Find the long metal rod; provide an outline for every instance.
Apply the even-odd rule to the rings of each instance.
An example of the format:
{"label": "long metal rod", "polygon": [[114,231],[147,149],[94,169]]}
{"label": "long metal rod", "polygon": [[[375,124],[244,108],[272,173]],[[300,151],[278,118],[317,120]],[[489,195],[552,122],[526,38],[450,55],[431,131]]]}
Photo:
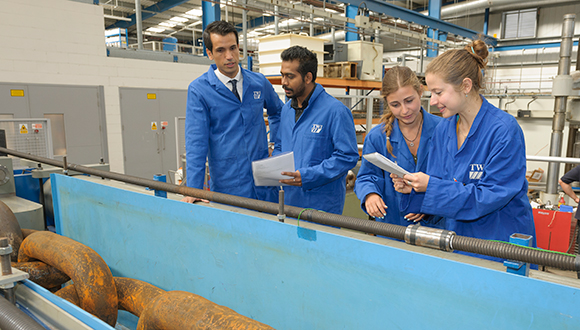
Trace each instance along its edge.
{"label": "long metal rod", "polygon": [[143,43],[142,26],[142,22],[141,5],[140,0],[135,0],[135,7],[136,15],[135,13],[136,25],[136,29],[138,44],[138,49],[143,50]]}
{"label": "long metal rod", "polygon": [[279,14],[279,10],[278,6],[274,6],[275,15],[274,20],[274,29],[275,27],[274,33],[275,35],[279,35],[279,20],[280,22]]}
{"label": "long metal rod", "polygon": [[526,158],[527,161],[541,161],[559,163],[580,164],[580,158],[557,157],[543,156],[541,156],[527,155]]}
{"label": "long metal rod", "polygon": [[[562,29],[562,39],[560,51],[560,60],[558,66],[558,76],[570,75],[570,71],[574,29],[575,14],[566,14],[564,18]],[[559,157],[561,156],[563,136],[563,130],[565,126],[565,119],[567,96],[556,96],[554,106],[554,115],[552,129],[550,151],[550,156]],[[550,163],[548,168],[547,181],[547,187],[546,192],[549,194],[557,194],[559,171],[560,164],[556,163]]]}
{"label": "long metal rod", "polygon": [[[279,211],[279,205],[274,203],[182,186],[137,177],[119,173],[100,170],[69,163],[68,168],[73,171],[141,186],[147,187],[153,190],[161,190],[178,194],[205,199],[210,201],[277,215]],[[490,241],[461,236],[455,236],[453,242],[453,248],[458,251],[470,252],[500,258],[522,261],[561,269],[578,271],[574,257],[567,255],[540,250],[532,250],[502,242]],[[297,218],[316,223],[355,230],[389,237],[404,241],[407,227],[317,211],[313,209],[307,209],[291,206],[285,206],[284,210],[287,217]],[[27,159],[57,167],[63,167],[63,162],[0,147],[1,152],[21,158]],[[580,261],[577,266],[580,268]]]}
{"label": "long metal rod", "polygon": [[251,70],[250,69],[247,64],[248,63],[247,59],[248,49],[248,44],[247,39],[248,39],[247,18],[247,0],[243,0],[242,2],[243,6],[242,15],[242,23],[243,45],[243,56],[242,60],[246,63],[245,67],[246,69]]}

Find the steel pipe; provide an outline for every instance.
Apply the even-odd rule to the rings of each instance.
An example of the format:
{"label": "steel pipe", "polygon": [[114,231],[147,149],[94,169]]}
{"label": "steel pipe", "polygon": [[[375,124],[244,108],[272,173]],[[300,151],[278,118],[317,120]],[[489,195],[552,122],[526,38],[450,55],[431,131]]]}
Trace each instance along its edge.
{"label": "steel pipe", "polygon": [[[279,209],[279,204],[198,189],[170,184],[123,174],[95,169],[75,164],[69,164],[69,169],[82,173],[155,189],[198,198],[276,215]],[[450,245],[456,251],[472,252],[493,257],[524,261],[536,264],[551,266],[566,270],[576,270],[574,257],[559,254],[546,251],[535,251],[530,255],[528,251],[517,249],[508,249],[506,253],[502,247],[509,244],[483,240],[455,235]],[[350,229],[397,239],[403,241],[405,237],[406,227],[402,226],[344,216],[310,209],[304,209],[292,206],[285,206],[285,212],[287,216],[321,224]],[[62,162],[46,158],[28,154],[0,147],[0,151],[18,157],[28,159],[62,168]],[[481,246],[485,246],[477,252],[472,250]],[[580,268],[580,261],[577,266]]]}
{"label": "steel pipe", "polygon": [[140,0],[135,0],[135,13],[136,25],[136,29],[138,44],[138,48],[139,50],[143,50],[143,44],[142,23],[141,5]]}
{"label": "steel pipe", "polygon": [[[575,14],[568,14],[564,16],[564,21],[562,27],[562,40],[560,50],[560,60],[558,66],[558,76],[566,76],[570,74],[571,59],[573,42]],[[563,131],[565,123],[567,96],[556,96],[555,99],[550,151],[550,156],[559,157],[561,156],[563,136]],[[547,180],[547,187],[546,192],[549,194],[558,194],[558,188],[559,170],[560,164],[551,162],[548,167]]]}
{"label": "steel pipe", "polygon": [[543,156],[527,155],[526,158],[527,161],[541,161],[559,163],[561,163],[580,164],[580,158],[559,157]]}

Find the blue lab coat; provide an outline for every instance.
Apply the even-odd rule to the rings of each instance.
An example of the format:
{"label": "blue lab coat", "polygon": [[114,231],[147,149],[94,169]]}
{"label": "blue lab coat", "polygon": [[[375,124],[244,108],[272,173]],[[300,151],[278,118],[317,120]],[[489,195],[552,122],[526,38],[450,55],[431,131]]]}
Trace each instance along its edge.
{"label": "blue lab coat", "polygon": [[[431,137],[435,128],[442,118],[428,113],[423,109],[421,110],[424,116],[420,142],[417,154],[417,160],[416,164],[399,127],[397,118],[393,123],[393,128],[390,136],[390,140],[395,158],[387,151],[386,138],[383,124],[373,127],[364,140],[363,155],[378,152],[403,168],[410,172],[425,172],[427,168],[427,162]],[[411,224],[403,218],[406,214],[399,211],[400,198],[402,194],[395,191],[392,180],[389,173],[370,163],[363,157],[360,169],[358,173],[354,190],[361,203],[361,208],[367,213],[364,203],[366,196],[371,193],[376,193],[382,198],[388,208],[384,219],[376,218],[376,221],[405,226]],[[424,218],[421,223],[428,226],[442,228],[441,217]]]}
{"label": "blue lab coat", "polygon": [[[491,240],[509,241],[509,236],[515,233],[527,234],[535,237],[535,228],[530,204],[527,195],[528,183],[525,177],[526,167],[526,158],[524,137],[521,128],[514,117],[495,107],[482,97],[483,103],[461,148],[458,151],[456,129],[457,115],[444,120],[434,132],[427,169],[430,178],[426,192],[422,194],[412,193],[401,198],[401,208],[406,212],[417,212],[420,206],[420,213],[435,214],[445,217],[446,229],[454,231],[459,235]],[[500,261],[496,258],[485,257],[484,258]]]}
{"label": "blue lab coat", "polygon": [[215,75],[216,64],[212,64],[207,72],[189,84],[185,129],[187,172],[187,186],[202,189],[204,180],[206,157],[209,163],[210,179],[210,187],[212,191],[268,201],[277,202],[277,190],[272,187],[255,187],[250,162],[269,157],[267,134],[262,109],[267,108],[271,141],[276,136],[279,125],[280,114],[283,104],[270,83],[262,74],[252,72],[241,68],[243,77],[243,94],[241,103],[233,94]]}
{"label": "blue lab coat", "polygon": [[350,110],[338,100],[328,94],[321,85],[317,84],[308,104],[298,121],[295,123],[295,111],[291,106],[291,100],[286,103],[282,110],[280,126],[273,155],[282,152],[294,151],[295,170],[301,171],[302,187],[285,186],[285,203],[292,206],[315,209],[342,215],[345,200],[346,186],[346,173],[355,166],[359,157],[353,118]]}

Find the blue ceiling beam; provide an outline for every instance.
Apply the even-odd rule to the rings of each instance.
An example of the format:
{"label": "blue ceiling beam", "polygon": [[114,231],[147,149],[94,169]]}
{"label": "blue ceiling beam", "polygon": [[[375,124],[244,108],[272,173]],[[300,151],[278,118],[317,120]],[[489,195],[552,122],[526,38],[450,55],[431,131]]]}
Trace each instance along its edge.
{"label": "blue ceiling beam", "polygon": [[[142,16],[142,21],[154,16],[158,13],[160,13],[182,4],[188,2],[188,0],[163,0],[153,5],[143,9]],[[131,21],[120,21],[105,28],[107,29],[116,28],[126,28],[132,26],[136,24],[136,18],[134,14],[127,17],[131,19]]]}
{"label": "blue ceiling beam", "polygon": [[[411,22],[444,32],[472,39],[478,39],[480,33],[442,20],[431,17],[379,0],[348,0],[348,4],[359,7],[363,1],[367,8],[373,12],[382,13],[388,16],[398,18],[405,21]],[[485,40],[489,45],[496,46],[497,44],[497,39],[489,36],[485,36]]]}
{"label": "blue ceiling beam", "polygon": [[[247,29],[255,28],[264,25],[274,22],[275,18],[272,16],[260,16],[255,18],[248,21],[247,24]],[[240,33],[243,29],[242,23],[235,25],[236,28]]]}

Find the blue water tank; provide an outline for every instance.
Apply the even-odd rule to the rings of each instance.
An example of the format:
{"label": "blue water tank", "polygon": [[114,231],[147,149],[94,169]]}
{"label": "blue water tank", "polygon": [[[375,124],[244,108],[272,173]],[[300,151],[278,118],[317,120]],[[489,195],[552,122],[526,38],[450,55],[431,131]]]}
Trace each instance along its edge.
{"label": "blue water tank", "polygon": [[166,37],[164,38],[163,39],[163,50],[166,51],[177,51],[177,38],[173,37]]}

